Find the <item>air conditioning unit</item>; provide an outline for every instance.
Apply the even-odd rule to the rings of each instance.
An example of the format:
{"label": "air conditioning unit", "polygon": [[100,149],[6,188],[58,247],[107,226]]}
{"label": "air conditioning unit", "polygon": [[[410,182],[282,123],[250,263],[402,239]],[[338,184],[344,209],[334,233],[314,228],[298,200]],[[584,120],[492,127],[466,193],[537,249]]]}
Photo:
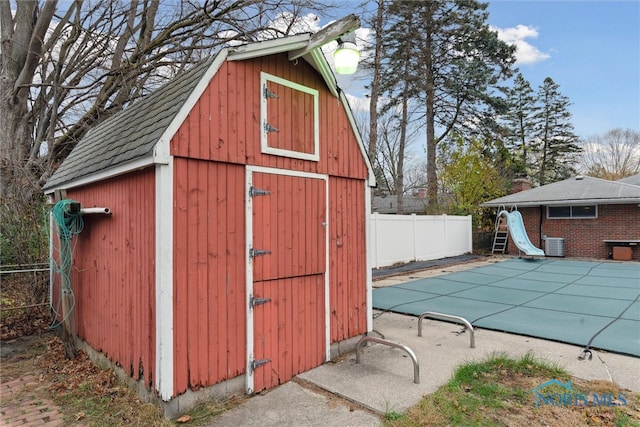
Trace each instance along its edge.
{"label": "air conditioning unit", "polygon": [[564,245],[565,239],[563,238],[553,238],[547,237],[545,241],[545,254],[548,256],[561,257],[565,257],[565,249]]}

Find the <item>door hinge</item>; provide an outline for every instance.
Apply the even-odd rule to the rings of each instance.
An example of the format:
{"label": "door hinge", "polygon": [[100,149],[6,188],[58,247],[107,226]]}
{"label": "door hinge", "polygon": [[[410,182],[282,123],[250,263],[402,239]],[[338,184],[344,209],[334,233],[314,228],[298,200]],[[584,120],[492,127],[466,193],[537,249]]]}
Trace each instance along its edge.
{"label": "door hinge", "polygon": [[264,130],[267,132],[277,132],[279,131],[278,128],[276,128],[270,125],[269,123],[265,122],[264,125]]}
{"label": "door hinge", "polygon": [[252,372],[256,370],[255,369],[264,365],[271,362],[271,359],[262,359],[258,360],[252,360],[250,363],[250,368]]}
{"label": "door hinge", "polygon": [[258,189],[258,188],[251,186],[249,190],[249,195],[250,197],[263,196],[269,195],[272,193],[268,190]]}
{"label": "door hinge", "polygon": [[254,258],[258,256],[266,255],[271,254],[271,251],[269,250],[262,250],[258,249],[250,248],[249,253],[250,258]]}
{"label": "door hinge", "polygon": [[253,309],[256,306],[261,305],[266,303],[271,302],[271,298],[257,298],[252,295],[250,297],[250,305]]}
{"label": "door hinge", "polygon": [[280,97],[275,93],[270,91],[265,85],[263,88],[263,92],[264,98],[273,98],[277,99]]}

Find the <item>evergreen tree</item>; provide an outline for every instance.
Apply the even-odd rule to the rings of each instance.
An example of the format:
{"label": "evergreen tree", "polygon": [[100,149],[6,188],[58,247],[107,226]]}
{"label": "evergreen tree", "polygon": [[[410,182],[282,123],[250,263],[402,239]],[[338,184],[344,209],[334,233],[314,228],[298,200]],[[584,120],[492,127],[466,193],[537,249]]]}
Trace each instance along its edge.
{"label": "evergreen tree", "polygon": [[398,141],[397,164],[393,166],[396,172],[393,191],[397,199],[397,213],[402,214],[404,205],[403,201],[404,189],[404,162],[407,143],[409,122],[409,105],[410,99],[414,98],[413,91],[415,86],[411,81],[417,78],[413,72],[415,66],[410,43],[398,43],[399,40],[408,35],[419,36],[419,23],[411,13],[411,9],[403,7],[402,2],[392,2],[389,7],[389,13],[391,18],[388,22],[388,26],[381,50],[387,56],[388,62],[380,74],[380,87],[382,92],[388,94],[390,101],[383,107],[383,112],[397,112],[391,116],[398,118]]}
{"label": "evergreen tree", "polygon": [[537,167],[537,178],[540,185],[566,179],[576,172],[574,166],[581,149],[577,144],[579,140],[578,136],[574,133],[571,121],[572,115],[569,109],[570,103],[567,97],[562,95],[559,90],[559,86],[548,76],[539,88],[537,93],[540,109],[534,117],[536,129],[535,135],[539,143],[539,151]]}
{"label": "evergreen tree", "polygon": [[[499,40],[496,33],[490,30],[486,22],[488,17],[487,4],[474,0],[432,0],[428,1],[393,1],[389,9],[388,19],[394,22],[386,34],[386,42],[390,59],[382,84],[388,87],[396,87],[400,78],[406,83],[405,93],[425,107],[424,112],[426,131],[427,172],[428,194],[430,202],[435,201],[437,194],[436,145],[451,132],[469,135],[485,133],[485,128],[495,126],[495,111],[502,106],[497,95],[499,81],[511,74],[515,48]],[[410,75],[404,75],[405,68]]]}
{"label": "evergreen tree", "polygon": [[509,108],[505,118],[507,130],[506,146],[513,154],[513,169],[516,174],[523,176],[529,176],[532,172],[533,165],[537,149],[537,145],[533,139],[535,134],[535,127],[534,118],[540,109],[534,91],[529,83],[519,72],[514,79],[513,87],[508,90],[507,95],[507,103]]}

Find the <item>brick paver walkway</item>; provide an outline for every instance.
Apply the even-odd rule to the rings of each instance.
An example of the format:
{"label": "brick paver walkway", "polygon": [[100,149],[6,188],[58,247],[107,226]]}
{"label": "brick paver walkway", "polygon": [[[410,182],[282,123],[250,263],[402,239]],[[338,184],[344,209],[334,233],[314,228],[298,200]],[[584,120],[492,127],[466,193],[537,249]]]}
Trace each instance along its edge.
{"label": "brick paver walkway", "polygon": [[[63,422],[62,415],[52,401],[45,399],[34,399],[28,392],[29,388],[34,388],[39,384],[35,375],[28,375],[23,378],[12,380],[8,382],[0,384],[0,425],[8,427],[23,426],[63,426]],[[19,400],[13,401],[7,404],[7,399],[10,395],[23,391],[27,392]]]}

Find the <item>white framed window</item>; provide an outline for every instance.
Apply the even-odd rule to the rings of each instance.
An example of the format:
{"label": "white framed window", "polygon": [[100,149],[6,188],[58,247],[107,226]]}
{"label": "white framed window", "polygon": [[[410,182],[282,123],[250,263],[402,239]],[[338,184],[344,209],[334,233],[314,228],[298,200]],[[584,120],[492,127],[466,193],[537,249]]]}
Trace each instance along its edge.
{"label": "white framed window", "polygon": [[570,205],[568,206],[547,206],[547,218],[552,219],[578,219],[591,218],[589,219],[597,218],[597,205]]}
{"label": "white framed window", "polygon": [[261,71],[260,77],[261,97],[261,153],[314,161],[319,161],[319,91],[305,86]]}

